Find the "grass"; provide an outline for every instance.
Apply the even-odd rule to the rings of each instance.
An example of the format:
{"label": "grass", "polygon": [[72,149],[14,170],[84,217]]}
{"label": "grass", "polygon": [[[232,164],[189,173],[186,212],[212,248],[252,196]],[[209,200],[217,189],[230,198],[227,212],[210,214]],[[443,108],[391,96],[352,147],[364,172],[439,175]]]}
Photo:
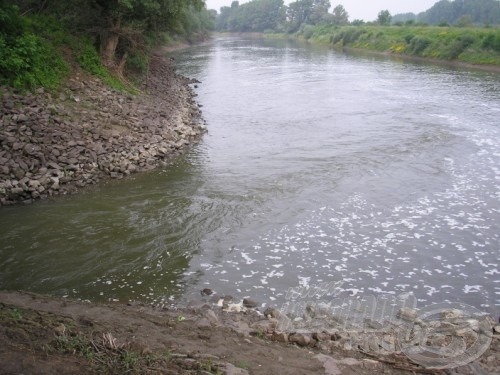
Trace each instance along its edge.
{"label": "grass", "polygon": [[345,26],[341,27],[329,25],[331,26],[308,26],[301,31],[299,37],[315,42],[341,47],[349,47],[403,55],[416,56],[476,64],[500,65],[500,28],[468,28],[446,27],[416,26]]}
{"label": "grass", "polygon": [[151,354],[145,355],[132,350],[128,350],[126,345],[118,345],[111,333],[105,333],[100,336],[87,337],[81,334],[72,332],[58,336],[52,343],[52,351],[54,351],[66,354],[82,356],[90,361],[93,372],[97,373],[114,374],[123,374],[127,373],[138,374],[143,374],[148,373],[153,368],[160,368],[171,359],[171,355],[167,352],[161,355]]}
{"label": "grass", "polygon": [[21,320],[22,318],[22,312],[17,309],[12,309],[10,312],[11,317],[15,320]]}
{"label": "grass", "polygon": [[248,364],[244,361],[241,361],[236,364],[236,367],[243,369],[247,369],[249,368]]}

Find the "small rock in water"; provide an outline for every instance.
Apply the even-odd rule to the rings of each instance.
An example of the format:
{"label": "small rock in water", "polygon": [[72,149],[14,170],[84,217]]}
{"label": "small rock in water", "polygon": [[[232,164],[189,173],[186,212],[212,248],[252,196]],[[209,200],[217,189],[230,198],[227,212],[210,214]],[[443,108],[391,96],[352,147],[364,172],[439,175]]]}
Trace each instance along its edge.
{"label": "small rock in water", "polygon": [[254,301],[248,298],[244,298],[246,299],[243,299],[243,306],[247,308],[253,308],[257,307],[257,302]]}
{"label": "small rock in water", "polygon": [[403,320],[412,321],[413,321],[418,318],[418,314],[416,310],[409,308],[405,307],[400,309],[397,315],[397,317]]}
{"label": "small rock in water", "polygon": [[201,294],[204,296],[208,296],[213,294],[213,290],[209,288],[203,288],[205,289],[201,290]]}

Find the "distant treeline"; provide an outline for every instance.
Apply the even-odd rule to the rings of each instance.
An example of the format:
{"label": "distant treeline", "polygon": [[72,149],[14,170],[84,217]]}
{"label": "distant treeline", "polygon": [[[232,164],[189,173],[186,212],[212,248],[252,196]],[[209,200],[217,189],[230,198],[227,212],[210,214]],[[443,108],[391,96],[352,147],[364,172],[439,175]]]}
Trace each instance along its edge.
{"label": "distant treeline", "polygon": [[392,16],[387,10],[380,10],[377,19],[367,23],[361,20],[350,20],[349,15],[343,5],[335,5],[330,13],[333,4],[328,0],[297,0],[286,6],[283,0],[253,0],[243,4],[233,0],[231,6],[222,7],[217,17],[216,26],[217,31],[242,32],[261,32],[268,31],[294,33],[307,25],[335,25],[340,26],[350,24],[354,25],[373,24],[383,25],[409,23],[407,24],[452,25],[460,26],[483,25],[500,25],[500,0],[441,0],[428,10],[417,15],[411,13]]}
{"label": "distant treeline", "polygon": [[418,14],[410,13],[398,14],[393,17],[393,23],[413,21],[413,22],[434,25],[458,25],[462,26],[475,25],[500,25],[500,1],[496,0],[457,0],[453,1],[445,0],[441,0],[426,11]]}

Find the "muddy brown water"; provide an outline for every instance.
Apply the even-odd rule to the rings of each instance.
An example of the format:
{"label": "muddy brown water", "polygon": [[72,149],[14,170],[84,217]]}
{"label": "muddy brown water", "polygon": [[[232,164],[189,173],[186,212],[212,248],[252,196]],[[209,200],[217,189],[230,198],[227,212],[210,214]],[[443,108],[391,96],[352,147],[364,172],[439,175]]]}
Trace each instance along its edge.
{"label": "muddy brown water", "polygon": [[97,301],[181,302],[199,296],[199,290],[208,287],[220,294],[230,294],[278,305],[286,300],[287,288],[329,282],[342,282],[338,296],[415,294],[420,305],[446,301],[466,303],[498,316],[500,301],[500,78],[498,74],[369,56],[344,54],[328,49],[285,41],[222,37],[205,46],[174,52],[181,72],[202,82],[196,90],[210,131],[203,141],[169,168],[93,188],[80,195],[31,205],[0,209],[0,289],[20,289]]}

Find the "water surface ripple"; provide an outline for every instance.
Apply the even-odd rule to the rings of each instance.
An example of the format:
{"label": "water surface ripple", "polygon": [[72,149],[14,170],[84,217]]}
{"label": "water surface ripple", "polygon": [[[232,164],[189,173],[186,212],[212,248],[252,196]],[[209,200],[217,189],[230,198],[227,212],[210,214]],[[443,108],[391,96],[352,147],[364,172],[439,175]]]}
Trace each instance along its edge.
{"label": "water surface ripple", "polygon": [[197,91],[210,132],[203,141],[170,168],[92,189],[80,196],[23,207],[5,208],[0,211],[0,288],[23,289],[93,300],[138,300],[154,302],[191,298],[207,285],[219,293],[247,296],[279,305],[288,287],[343,280],[344,295],[415,293],[421,305],[446,300],[471,304],[492,314],[500,307],[500,189],[500,76],[493,74],[365,56],[355,56],[285,41],[252,40],[217,38],[213,43],[175,54],[181,72],[202,81]]}

